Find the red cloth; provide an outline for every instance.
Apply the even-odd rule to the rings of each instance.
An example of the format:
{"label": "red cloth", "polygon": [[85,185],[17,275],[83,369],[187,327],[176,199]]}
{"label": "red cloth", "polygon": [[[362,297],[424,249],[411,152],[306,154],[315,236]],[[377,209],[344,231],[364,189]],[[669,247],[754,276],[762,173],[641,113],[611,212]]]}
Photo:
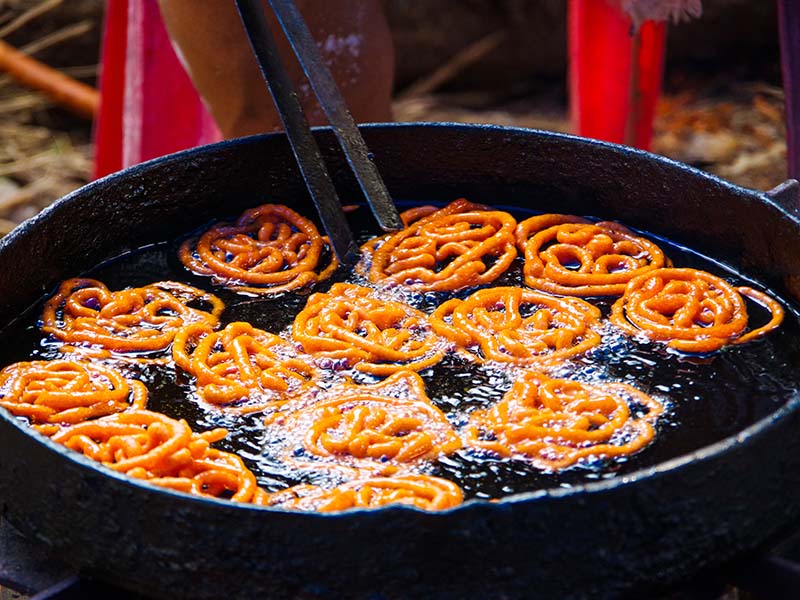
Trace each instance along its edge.
{"label": "red cloth", "polygon": [[95,155],[94,176],[99,177],[137,163],[180,150],[220,140],[221,134],[175,53],[165,29],[156,0],[108,0],[101,54],[100,88],[101,94],[100,110],[95,127]]}
{"label": "red cloth", "polygon": [[[640,30],[640,46],[635,50],[633,39],[631,19],[618,8],[603,0],[570,0],[568,20],[570,105],[574,131],[583,136],[650,149],[655,111],[660,92],[665,50],[666,24],[650,21],[643,24]],[[634,64],[639,69],[635,77],[631,77]]]}

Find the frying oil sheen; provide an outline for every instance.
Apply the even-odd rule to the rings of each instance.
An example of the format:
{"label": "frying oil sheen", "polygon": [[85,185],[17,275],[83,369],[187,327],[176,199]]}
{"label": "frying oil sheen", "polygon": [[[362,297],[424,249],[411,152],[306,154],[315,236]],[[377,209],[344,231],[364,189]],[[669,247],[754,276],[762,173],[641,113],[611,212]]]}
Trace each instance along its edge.
{"label": "frying oil sheen", "polygon": [[[686,356],[667,350],[664,345],[634,340],[606,325],[602,344],[585,356],[567,362],[547,374],[589,382],[617,381],[631,384],[666,404],[665,414],[658,420],[655,440],[636,455],[625,458],[589,461],[557,473],[544,472],[519,459],[499,459],[486,452],[464,449],[421,468],[424,472],[453,480],[463,488],[466,497],[497,498],[514,493],[581,484],[588,481],[621,476],[674,458],[730,436],[777,409],[800,389],[800,328],[791,304],[779,299],[787,310],[783,325],[760,341],[729,347],[706,357]],[[187,421],[197,431],[226,426],[230,435],[217,446],[240,455],[267,490],[278,490],[295,483],[325,483],[330,474],[293,470],[280,463],[270,451],[260,414],[240,415],[204,405],[192,398],[190,377],[173,365],[146,365],[131,362],[123,368],[147,385],[149,392],[148,408]],[[310,292],[327,291],[336,280],[365,284],[357,275],[340,273],[311,289],[264,299],[233,293],[187,271],[176,257],[180,240],[139,249],[95,268],[86,275],[101,280],[112,290],[148,284],[160,280],[178,280],[216,294],[226,303],[221,325],[243,320],[271,332],[287,335],[294,316],[303,308]],[[466,423],[470,410],[487,407],[500,399],[512,384],[512,374],[500,365],[477,365],[450,353],[442,362],[421,372],[428,395],[457,429]],[[42,302],[5,331],[5,337],[16,341],[0,348],[0,366],[18,361],[55,358],[57,344],[47,343],[36,325]],[[677,267],[691,267],[711,271],[737,286],[745,281],[707,258],[663,240],[656,240]],[[447,296],[440,294],[403,293],[403,299],[428,314]],[[492,285],[522,285],[522,260],[518,257],[508,272]],[[365,208],[352,218],[354,231],[362,231],[361,242],[376,234],[367,230]],[[748,301],[751,322],[755,327],[767,320],[767,313]],[[606,299],[589,298],[607,317],[611,301]],[[358,382],[369,383],[377,380],[365,375],[355,376]],[[465,298],[475,288],[454,295]],[[513,209],[519,219],[529,216]]]}

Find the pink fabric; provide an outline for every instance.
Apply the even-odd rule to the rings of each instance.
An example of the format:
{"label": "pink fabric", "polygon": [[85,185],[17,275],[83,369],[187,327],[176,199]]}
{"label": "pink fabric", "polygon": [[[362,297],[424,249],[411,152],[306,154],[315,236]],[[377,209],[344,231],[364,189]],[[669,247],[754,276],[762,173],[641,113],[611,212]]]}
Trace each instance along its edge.
{"label": "pink fabric", "polygon": [[[222,136],[173,49],[160,15],[157,0],[109,0],[107,7],[103,53],[101,60],[101,104],[96,135],[95,176],[100,176],[143,161],[188,148],[220,140]],[[121,36],[124,31],[124,41],[112,36]]]}

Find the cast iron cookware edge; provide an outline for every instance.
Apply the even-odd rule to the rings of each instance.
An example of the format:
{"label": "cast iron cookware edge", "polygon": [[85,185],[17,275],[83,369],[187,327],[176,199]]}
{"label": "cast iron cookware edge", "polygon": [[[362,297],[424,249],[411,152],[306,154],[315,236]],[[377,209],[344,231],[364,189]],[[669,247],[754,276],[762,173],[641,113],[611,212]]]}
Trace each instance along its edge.
{"label": "cast iron cookware edge", "polygon": [[[191,497],[129,480],[47,440],[0,411],[0,499],[4,518],[83,572],[153,596],[176,598],[407,598],[434,597],[554,598],[611,597],[665,587],[703,568],[718,565],[786,535],[800,515],[800,397],[793,393],[777,411],[737,434],[698,451],[627,476],[567,489],[522,494],[494,503],[474,501],[438,514],[402,507],[327,515],[294,513]],[[446,201],[461,196],[480,202],[601,216],[661,235],[722,260],[772,286],[779,295],[796,299],[800,274],[800,219],[764,194],[740,188],[670,160],[626,148],[553,133],[508,128],[446,124],[394,124],[363,127],[363,133],[392,194],[397,198]],[[225,142],[158,159],[94,182],[62,199],[0,241],[0,323],[7,323],[55,284],[123,251],[180,235],[217,216],[230,215],[268,199],[288,201],[298,211],[313,214],[284,135],[266,135]],[[315,132],[344,199],[360,198],[330,131]]]}

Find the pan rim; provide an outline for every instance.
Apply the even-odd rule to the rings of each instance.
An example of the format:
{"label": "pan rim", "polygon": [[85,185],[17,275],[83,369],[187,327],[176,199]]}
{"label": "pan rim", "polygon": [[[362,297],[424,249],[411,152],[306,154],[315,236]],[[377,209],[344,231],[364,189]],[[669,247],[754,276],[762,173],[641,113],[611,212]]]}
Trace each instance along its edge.
{"label": "pan rim", "polygon": [[[576,135],[539,129],[487,124],[462,123],[441,121],[437,122],[370,123],[359,124],[359,128],[368,131],[411,129],[438,129],[527,134],[600,148],[618,153],[622,152],[682,170],[685,174],[700,178],[737,193],[754,194],[773,209],[800,226],[800,212],[790,211],[777,202],[764,191],[741,186],[682,162],[644,150]],[[225,140],[176,152],[136,164],[88,183],[57,200],[34,216],[19,225],[0,240],[0,252],[39,221],[47,218],[50,212],[71,201],[96,187],[102,186],[117,179],[146,170],[154,166],[164,165],[177,161],[181,161],[212,152],[220,148],[243,146],[256,143],[263,139],[286,137],[283,132],[258,134]],[[330,126],[312,127],[314,132],[329,132],[333,130]]]}
{"label": "pan rim", "polygon": [[[489,509],[539,501],[566,499],[581,494],[597,494],[636,484],[674,471],[688,464],[707,461],[749,444],[800,409],[800,391],[796,390],[776,410],[734,434],[681,455],[618,477],[572,485],[568,488],[556,487],[512,494],[494,501],[471,499],[455,507],[439,511],[427,511],[408,505],[392,505],[381,508],[382,512],[412,511],[423,514],[428,518],[438,518],[464,511]],[[740,186],[681,162],[649,152],[625,146],[563,133],[536,129],[485,124],[470,124],[446,122],[407,122],[403,123],[371,123],[358,126],[366,130],[429,129],[439,128],[451,130],[520,134],[561,140],[633,155],[681,170],[684,175],[697,177],[740,194],[757,195],[760,200],[800,227],[800,216],[778,204],[765,192]],[[220,510],[253,510],[270,514],[289,514],[318,519],[356,518],[365,513],[373,513],[376,509],[353,509],[329,513],[302,512],[273,507],[239,503],[213,498],[196,496],[157,486],[127,476],[70,450],[22,423],[3,407],[0,411],[1,419],[57,454],[79,465],[150,493],[166,494],[181,502],[193,502]],[[218,149],[250,145],[269,138],[286,137],[282,132],[247,136],[193,148],[149,160],[91,182],[59,199],[39,213],[21,224],[0,241],[0,254],[42,220],[49,218],[50,212],[76,200],[94,188],[153,167],[212,153]],[[314,127],[315,132],[331,131],[331,127]]]}

